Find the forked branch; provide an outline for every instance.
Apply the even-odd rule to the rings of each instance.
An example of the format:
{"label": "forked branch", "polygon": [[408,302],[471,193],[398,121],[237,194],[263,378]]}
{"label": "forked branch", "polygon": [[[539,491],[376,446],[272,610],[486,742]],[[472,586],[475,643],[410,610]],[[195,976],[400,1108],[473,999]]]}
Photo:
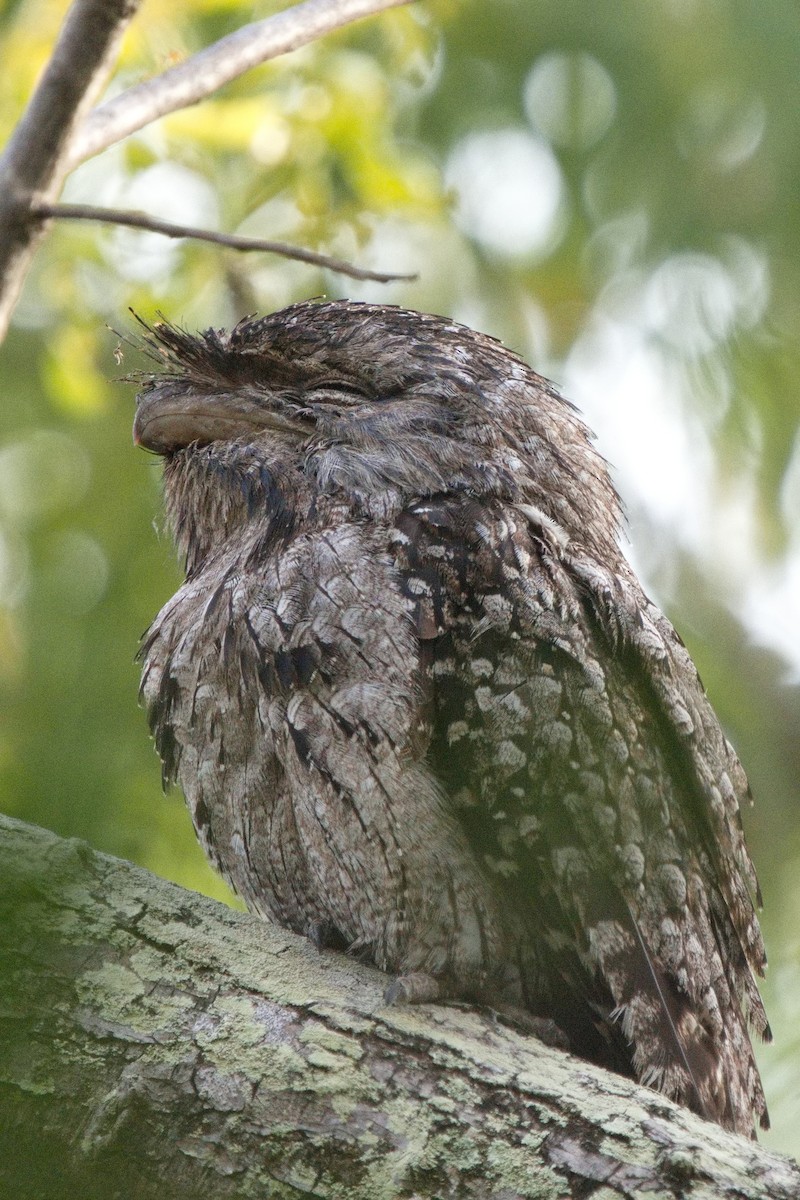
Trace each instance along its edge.
{"label": "forked branch", "polygon": [[[41,217],[57,215],[51,209],[71,168],[167,113],[198,102],[254,66],[306,44],[331,31],[374,13],[405,4],[410,0],[307,0],[264,20],[243,27],[157,77],[129,89],[87,115],[87,110],[113,68],[121,37],[138,10],[141,0],[73,0],[50,60],[28,106],[0,159],[0,341],[4,336],[28,269],[46,227]],[[361,278],[385,281],[398,276],[361,271],[337,260],[293,248],[290,256]],[[278,242],[249,246],[287,255],[288,249]],[[202,231],[171,233],[163,222],[159,231],[169,236],[199,237]],[[206,240],[232,245],[225,235],[204,235]]]}

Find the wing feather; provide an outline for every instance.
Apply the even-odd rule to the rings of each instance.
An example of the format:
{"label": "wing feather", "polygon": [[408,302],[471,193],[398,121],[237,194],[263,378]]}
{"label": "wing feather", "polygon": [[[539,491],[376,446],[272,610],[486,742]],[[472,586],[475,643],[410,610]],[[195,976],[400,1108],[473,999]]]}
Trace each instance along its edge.
{"label": "wing feather", "polygon": [[400,522],[402,541],[396,548],[421,638],[437,631],[432,664],[437,728],[431,759],[486,866],[527,919],[531,939],[541,945],[529,981],[534,1004],[558,1006],[545,976],[556,960],[585,999],[585,1019],[623,1029],[634,1074],[706,1115],[750,1134],[754,1115],[767,1119],[746,1025],[763,1034],[767,1027],[754,979],[765,961],[753,905],[754,875],[742,838],[737,806],[747,793],[744,775],[720,728],[685,649],[666,619],[645,597],[621,560],[617,574],[576,553],[532,514],[447,496],[411,508]]}

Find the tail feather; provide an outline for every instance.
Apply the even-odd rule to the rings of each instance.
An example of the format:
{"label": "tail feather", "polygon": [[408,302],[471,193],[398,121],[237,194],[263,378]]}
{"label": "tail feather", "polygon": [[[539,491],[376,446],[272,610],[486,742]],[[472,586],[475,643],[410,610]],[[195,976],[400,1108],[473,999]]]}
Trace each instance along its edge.
{"label": "tail feather", "polygon": [[684,991],[659,962],[643,927],[629,905],[626,913],[597,922],[590,932],[591,954],[615,1001],[612,1017],[618,1020],[631,1047],[634,1072],[641,1083],[654,1087],[705,1117],[747,1136],[754,1137],[753,1116],[766,1120],[766,1107],[737,994],[728,997],[733,1007],[721,1021],[716,996],[692,996],[689,986]]}

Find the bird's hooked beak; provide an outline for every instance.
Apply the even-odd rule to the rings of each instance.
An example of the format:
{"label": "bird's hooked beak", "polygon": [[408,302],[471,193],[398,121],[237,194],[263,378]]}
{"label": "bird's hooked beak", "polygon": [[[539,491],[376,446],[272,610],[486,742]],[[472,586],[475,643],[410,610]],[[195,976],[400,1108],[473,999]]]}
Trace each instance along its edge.
{"label": "bird's hooked beak", "polygon": [[139,395],[133,426],[133,443],[156,454],[167,455],[192,444],[205,445],[218,440],[230,440],[268,430],[307,436],[310,429],[301,422],[273,411],[246,396],[226,394],[209,396],[190,391],[176,390],[170,384]]}

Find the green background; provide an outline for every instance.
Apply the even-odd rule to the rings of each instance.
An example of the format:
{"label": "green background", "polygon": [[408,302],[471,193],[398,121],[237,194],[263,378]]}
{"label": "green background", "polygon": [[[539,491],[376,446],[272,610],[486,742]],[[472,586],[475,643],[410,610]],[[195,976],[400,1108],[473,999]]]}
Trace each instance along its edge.
{"label": "green background", "polygon": [[[798,314],[800,295],[800,11],[795,0],[614,0],[594,5],[563,0],[496,0],[490,3],[431,1],[378,16],[246,75],[211,101],[162,121],[74,173],[64,199],[144,209],[168,219],[306,245],[385,270],[418,272],[413,283],[366,284],[266,255],[244,255],[128,231],[62,223],[39,252],[0,360],[0,798],[5,811],[126,857],[194,889],[226,897],[196,846],[179,794],[161,795],[158,766],[137,701],[137,638],[180,579],[168,540],[159,529],[159,464],[131,447],[134,388],[119,378],[142,362],[125,340],[135,328],[128,307],[151,319],[158,309],[190,328],[228,325],[239,317],[319,294],[367,298],[449,313],[505,340],[580,402],[612,464],[630,516],[631,552],[649,588],[678,626],[751,777],[757,806],[744,817],[766,900],[763,919],[771,961],[765,992],[776,1041],[760,1054],[773,1121],[767,1144],[800,1154],[800,830],[797,781],[800,650],[800,500]],[[227,3],[149,0],[126,40],[113,90],[140,81],[276,6]],[[45,60],[66,4],[19,0],[0,13],[0,125],[7,136]]]}

